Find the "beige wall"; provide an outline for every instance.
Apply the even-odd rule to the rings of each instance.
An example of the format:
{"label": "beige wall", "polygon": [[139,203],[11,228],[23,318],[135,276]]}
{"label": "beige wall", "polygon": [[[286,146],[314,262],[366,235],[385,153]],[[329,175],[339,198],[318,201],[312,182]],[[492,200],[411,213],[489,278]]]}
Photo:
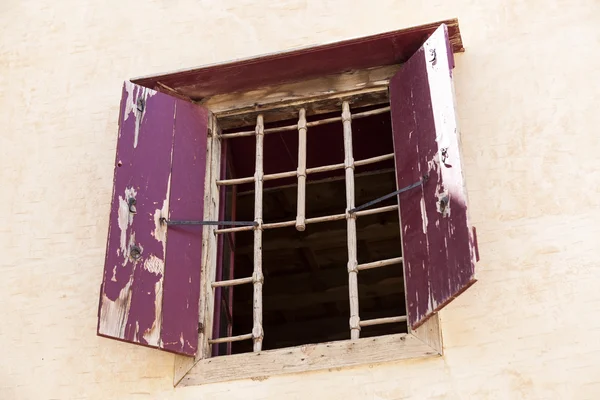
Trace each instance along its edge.
{"label": "beige wall", "polygon": [[[596,250],[600,235],[600,110],[600,4],[599,0],[537,1],[281,0],[272,1],[148,0],[38,1],[0,0],[0,249],[0,399],[96,398],[101,399],[446,399],[598,399],[600,395],[600,264]],[[350,369],[176,389],[172,388],[173,355],[95,337],[97,303],[105,246],[121,84],[126,78],[391,30],[458,16],[467,52],[458,56],[455,77],[472,218],[478,229],[482,261],[478,265],[478,283],[441,313],[445,348],[444,357]]]}

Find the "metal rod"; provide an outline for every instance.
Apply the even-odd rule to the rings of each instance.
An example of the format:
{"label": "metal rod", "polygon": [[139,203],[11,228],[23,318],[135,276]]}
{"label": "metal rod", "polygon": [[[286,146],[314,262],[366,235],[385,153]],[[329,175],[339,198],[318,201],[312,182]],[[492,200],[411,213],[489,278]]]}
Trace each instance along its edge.
{"label": "metal rod", "polygon": [[367,263],[359,264],[357,267],[359,271],[371,269],[386,266],[398,264],[400,264],[404,261],[402,257],[396,257],[398,258],[394,258],[383,260]]}
{"label": "metal rod", "polygon": [[238,336],[226,337],[214,339],[210,339],[208,340],[209,344],[230,343],[230,342],[241,341],[250,339],[254,338],[252,333],[249,334],[239,335]]}
{"label": "metal rod", "polygon": [[[356,341],[360,336],[360,321],[359,312],[357,256],[357,243],[356,220],[356,215],[347,212],[345,217],[347,222],[348,271],[350,316],[349,323],[351,334],[351,339]],[[344,165],[345,170],[346,196],[346,210],[349,211],[355,207],[355,194],[354,167],[351,124],[352,118],[348,101],[342,102],[342,113],[341,118],[343,125],[344,149],[345,158]]]}
{"label": "metal rod", "polygon": [[[390,111],[390,106],[384,107],[351,115],[351,119],[361,118],[385,113]],[[241,131],[243,132],[238,132],[219,135],[219,138],[224,139],[249,136],[254,136],[256,131]],[[332,117],[325,119],[307,122],[307,127],[311,127],[334,122],[341,121],[343,117]],[[287,131],[296,130],[298,125],[289,125],[280,127],[263,129],[265,134]]]}
{"label": "metal rod", "polygon": [[426,174],[422,179],[410,185],[378,198],[368,202],[360,206],[356,207],[349,211],[351,213],[367,208],[373,205],[407,191],[417,187],[421,185],[427,181],[428,177]]}
{"label": "metal rod", "polygon": [[407,320],[407,316],[399,316],[397,317],[390,317],[373,319],[360,321],[360,325],[361,327],[377,325],[393,323],[404,322]]}
{"label": "metal rod", "polygon": [[253,301],[253,322],[252,337],[254,342],[253,347],[254,352],[259,352],[262,348],[262,342],[264,335],[262,324],[263,316],[263,308],[262,287],[264,279],[262,268],[262,235],[263,213],[263,178],[264,172],[263,168],[264,150],[264,123],[263,114],[257,116],[256,131],[256,142],[255,181],[255,203],[254,216],[257,226],[254,231],[254,246]]}
{"label": "metal rod", "polygon": [[257,225],[254,221],[204,221],[170,220],[162,219],[161,222],[165,223],[170,226],[173,225],[209,225],[232,226],[248,226],[252,227]]}
{"label": "metal rod", "polygon": [[[305,221],[306,225],[317,223],[334,221],[346,219],[347,215],[345,214],[334,214],[332,215],[319,217],[307,218]],[[397,210],[398,206],[394,205],[392,206],[382,207],[370,210],[361,211],[354,213],[355,217],[374,214],[387,212]],[[287,221],[272,223],[268,223],[262,224],[263,230],[270,229],[287,227],[294,226],[296,221]],[[231,228],[234,229],[241,229],[239,228]],[[220,232],[225,230],[219,230]]]}
{"label": "metal rod", "polygon": [[243,227],[225,228],[221,229],[217,229],[213,232],[216,234],[232,233],[245,231],[249,231],[254,230],[255,226],[241,226]]}
{"label": "metal rod", "polygon": [[253,277],[245,277],[247,278],[243,278],[227,280],[214,282],[211,284],[213,288],[222,287],[227,287],[240,285],[250,283],[254,282],[253,281]]}
{"label": "metal rod", "polygon": [[[344,169],[345,163],[335,164],[311,168],[307,168],[305,171],[307,175],[324,172]],[[362,166],[389,160],[394,158],[394,153],[384,155],[356,161],[354,163],[355,166]],[[255,177],[246,177],[244,178],[221,180],[217,181],[217,185],[234,185],[253,182]],[[286,178],[292,177],[297,175],[297,171],[290,171],[286,172],[264,175],[263,180],[265,181]]]}
{"label": "metal rod", "polygon": [[306,227],[305,219],[306,219],[305,211],[306,195],[306,179],[307,173],[306,169],[307,147],[307,130],[306,111],[303,107],[299,112],[298,129],[298,150],[297,187],[297,214],[295,227],[299,231],[304,231]]}
{"label": "metal rod", "polygon": [[383,207],[367,210],[364,210],[353,213],[352,215],[359,216],[363,216],[382,213],[392,211],[398,210],[398,205],[393,205],[389,206]]}

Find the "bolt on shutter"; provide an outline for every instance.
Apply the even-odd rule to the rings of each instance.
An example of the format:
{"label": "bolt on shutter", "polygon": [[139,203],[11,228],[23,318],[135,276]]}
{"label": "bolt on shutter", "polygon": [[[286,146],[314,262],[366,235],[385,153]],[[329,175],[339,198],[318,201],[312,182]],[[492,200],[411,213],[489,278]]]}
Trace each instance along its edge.
{"label": "bolt on shutter", "polygon": [[403,249],[408,322],[413,330],[475,282],[474,275],[475,262],[472,233],[469,228],[467,217],[467,201],[461,167],[452,75],[454,61],[446,25],[441,25],[390,81],[390,98],[398,188],[405,187],[427,176],[425,184],[399,195],[400,214]]}
{"label": "bolt on shutter", "polygon": [[202,226],[172,226],[167,230],[167,225],[160,219],[201,220],[203,216],[207,137],[209,112],[202,107],[125,81],[121,101],[114,181],[104,272],[100,295],[98,330],[99,335],[188,355],[195,355],[198,345],[198,317],[202,238]]}

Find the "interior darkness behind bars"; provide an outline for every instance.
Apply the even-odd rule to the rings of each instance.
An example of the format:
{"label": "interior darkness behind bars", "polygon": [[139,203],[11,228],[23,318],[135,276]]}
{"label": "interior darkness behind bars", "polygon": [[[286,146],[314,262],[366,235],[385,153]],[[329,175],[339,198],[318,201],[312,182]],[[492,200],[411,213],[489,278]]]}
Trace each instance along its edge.
{"label": "interior darkness behind bars", "polygon": [[[299,232],[293,227],[263,230],[263,270],[265,277],[263,289],[263,306],[264,350],[328,341],[350,339],[347,260],[348,261],[346,220],[307,225],[305,232]],[[360,314],[361,320],[406,315],[404,300],[402,264],[358,272]],[[400,230],[397,211],[357,218],[358,262],[363,263],[401,256]],[[346,208],[344,169],[308,176],[306,208],[307,218],[344,213]],[[352,121],[354,161],[393,152],[390,112]],[[252,331],[253,288],[251,284],[222,289],[219,337],[246,334]],[[344,162],[342,123],[338,122],[307,129],[307,168]],[[357,206],[396,190],[396,184],[393,160],[355,168],[355,194]],[[295,220],[297,196],[296,178],[264,182],[264,223]],[[266,134],[264,140],[265,174],[297,170],[298,137],[297,130],[279,133]],[[236,233],[233,253],[226,239],[222,251],[224,263],[223,279],[229,279],[229,265],[234,265],[232,277],[239,278],[253,276],[253,231]],[[254,176],[255,136],[227,140],[228,178]],[[227,217],[235,216],[237,221],[252,221],[254,217],[254,184],[246,184],[227,189]],[[361,328],[361,337],[406,332],[406,323],[394,323]],[[230,345],[233,353],[252,352],[252,340],[219,345],[219,354],[228,354]],[[393,198],[372,207],[396,204],[398,199]],[[227,330],[227,321],[231,318],[234,325]],[[286,121],[277,125],[293,124],[297,121]]]}

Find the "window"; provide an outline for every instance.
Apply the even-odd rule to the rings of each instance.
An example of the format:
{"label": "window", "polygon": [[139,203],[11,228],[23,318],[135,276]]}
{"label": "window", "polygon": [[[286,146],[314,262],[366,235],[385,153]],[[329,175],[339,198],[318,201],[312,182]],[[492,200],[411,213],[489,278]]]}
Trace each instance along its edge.
{"label": "window", "polygon": [[[123,91],[108,242],[99,309],[98,334],[182,354],[178,359],[175,380],[193,384],[360,364],[441,353],[436,312],[474,282],[475,240],[467,221],[466,199],[461,170],[452,85],[453,49],[462,49],[456,20],[435,24],[368,38],[198,70],[126,82]],[[368,202],[398,189],[403,191],[374,204]]]}

